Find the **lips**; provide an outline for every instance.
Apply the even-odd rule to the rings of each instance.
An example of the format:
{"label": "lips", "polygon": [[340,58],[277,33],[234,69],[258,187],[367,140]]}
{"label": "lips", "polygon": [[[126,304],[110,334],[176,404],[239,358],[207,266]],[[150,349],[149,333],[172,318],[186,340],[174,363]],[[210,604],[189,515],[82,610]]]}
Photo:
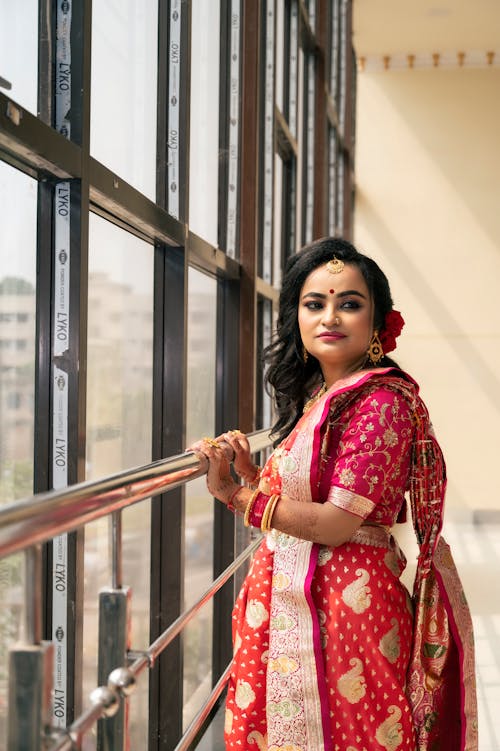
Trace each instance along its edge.
{"label": "lips", "polygon": [[322,339],[323,340],[332,340],[334,341],[339,340],[345,338],[345,335],[342,334],[338,332],[328,332],[321,334],[317,337]]}

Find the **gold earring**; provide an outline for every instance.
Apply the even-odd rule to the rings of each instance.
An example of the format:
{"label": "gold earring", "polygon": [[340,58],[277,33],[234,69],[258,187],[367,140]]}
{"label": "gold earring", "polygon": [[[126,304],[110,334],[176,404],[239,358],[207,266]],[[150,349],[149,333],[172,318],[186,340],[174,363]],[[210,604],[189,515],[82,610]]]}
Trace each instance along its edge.
{"label": "gold earring", "polygon": [[377,330],[376,329],[373,333],[367,352],[368,358],[371,363],[375,365],[381,360],[384,356],[383,348],[379,338]]}
{"label": "gold earring", "polygon": [[305,365],[306,364],[309,356],[309,354],[304,345],[303,347],[302,353],[303,357],[303,361]]}

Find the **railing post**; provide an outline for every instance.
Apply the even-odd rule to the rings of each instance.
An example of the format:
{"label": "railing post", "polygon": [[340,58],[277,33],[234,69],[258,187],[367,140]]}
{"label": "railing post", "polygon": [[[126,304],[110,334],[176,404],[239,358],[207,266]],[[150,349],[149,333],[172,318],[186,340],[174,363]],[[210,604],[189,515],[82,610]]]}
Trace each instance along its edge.
{"label": "railing post", "polygon": [[39,545],[26,549],[25,562],[25,593],[26,643],[10,650],[9,657],[9,672],[8,751],[41,751],[44,741],[44,737],[49,730],[51,721],[53,673],[53,644],[49,642],[41,642],[41,550]]}
{"label": "railing post", "polygon": [[[99,596],[99,640],[98,663],[98,685],[107,685],[108,677],[113,670],[126,664],[130,633],[130,618],[131,590],[127,587],[119,589],[102,589]],[[98,751],[125,751],[126,745],[127,723],[127,703],[124,699],[121,706],[116,715],[98,721],[97,744]]]}
{"label": "railing post", "polygon": [[26,645],[11,650],[9,657],[9,700],[8,723],[8,751],[41,751],[44,746],[44,738],[50,727],[51,715],[53,656],[53,645],[49,641],[38,645]]}

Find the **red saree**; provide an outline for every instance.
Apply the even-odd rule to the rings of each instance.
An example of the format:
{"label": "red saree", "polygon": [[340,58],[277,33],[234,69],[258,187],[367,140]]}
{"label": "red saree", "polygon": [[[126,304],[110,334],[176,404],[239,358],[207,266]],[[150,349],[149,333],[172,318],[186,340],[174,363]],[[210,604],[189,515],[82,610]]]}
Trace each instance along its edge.
{"label": "red saree", "polygon": [[[281,751],[476,751],[477,743],[472,630],[468,609],[447,547],[440,537],[445,481],[444,463],[415,383],[388,370],[362,372],[339,382],[311,407],[266,464],[261,481],[262,492],[281,492],[303,502],[330,502],[365,519],[350,541],[332,549],[272,531],[259,548],[235,605],[233,617],[234,658],[228,690],[225,732],[226,749]],[[404,510],[404,492],[409,488],[415,530],[420,548],[414,596],[415,617],[410,597],[399,579],[406,561],[388,530]]]}

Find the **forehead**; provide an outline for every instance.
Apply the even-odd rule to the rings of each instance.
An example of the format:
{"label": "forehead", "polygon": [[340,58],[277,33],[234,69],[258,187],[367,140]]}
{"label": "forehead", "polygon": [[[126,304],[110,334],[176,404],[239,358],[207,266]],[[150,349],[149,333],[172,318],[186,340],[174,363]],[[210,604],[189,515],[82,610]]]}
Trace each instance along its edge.
{"label": "forehead", "polygon": [[313,270],[306,278],[301,291],[301,295],[311,292],[319,292],[324,293],[329,292],[334,288],[335,293],[350,290],[356,290],[368,297],[369,291],[365,280],[361,272],[357,266],[352,264],[345,264],[344,268],[340,273],[332,274],[324,264]]}

